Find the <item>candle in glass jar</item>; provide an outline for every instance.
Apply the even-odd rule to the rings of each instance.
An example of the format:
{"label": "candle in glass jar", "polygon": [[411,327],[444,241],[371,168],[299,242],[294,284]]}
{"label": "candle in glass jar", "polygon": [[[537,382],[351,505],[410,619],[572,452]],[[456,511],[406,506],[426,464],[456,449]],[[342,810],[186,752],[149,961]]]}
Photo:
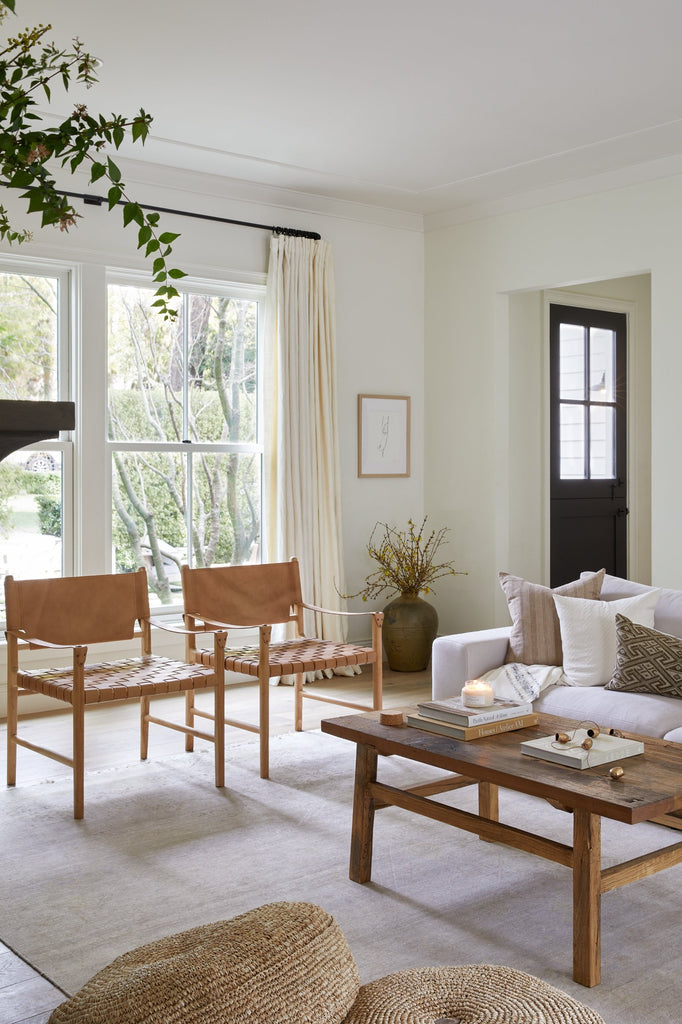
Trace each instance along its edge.
{"label": "candle in glass jar", "polygon": [[484,707],[493,704],[494,700],[494,692],[492,686],[483,680],[478,679],[474,679],[466,682],[461,692],[461,699],[465,705],[473,707]]}

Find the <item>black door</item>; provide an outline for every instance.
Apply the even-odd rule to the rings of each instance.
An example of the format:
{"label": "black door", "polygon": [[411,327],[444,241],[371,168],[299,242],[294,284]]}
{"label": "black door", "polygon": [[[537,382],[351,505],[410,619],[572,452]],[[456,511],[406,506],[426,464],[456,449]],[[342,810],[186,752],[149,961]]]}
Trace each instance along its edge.
{"label": "black door", "polygon": [[582,570],[595,570],[605,567],[610,574],[627,576],[626,381],[627,320],[624,314],[552,304],[550,308],[550,418],[551,422],[550,491],[550,576],[552,588],[577,578]]}

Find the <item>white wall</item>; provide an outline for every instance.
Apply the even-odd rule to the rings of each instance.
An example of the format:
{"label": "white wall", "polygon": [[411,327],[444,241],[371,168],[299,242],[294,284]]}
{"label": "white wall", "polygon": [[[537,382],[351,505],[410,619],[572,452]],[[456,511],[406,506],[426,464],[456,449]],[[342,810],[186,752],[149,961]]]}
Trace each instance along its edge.
{"label": "white wall", "polygon": [[564,287],[632,302],[637,325],[634,408],[638,446],[631,485],[636,508],[628,527],[635,532],[639,578],[674,587],[682,587],[682,548],[678,543],[677,513],[682,494],[679,462],[682,296],[682,177],[675,177],[427,232],[426,239],[426,474],[425,499],[427,511],[453,528],[456,547],[471,575],[442,587],[437,597],[443,633],[504,623],[509,620],[496,576],[500,568],[548,583],[546,498],[548,493],[546,422],[547,373],[542,291]]}
{"label": "white wall", "polygon": [[[372,211],[358,206],[290,195],[285,206],[281,193],[248,187],[244,183],[121,161],[131,196],[141,202],[244,220],[318,231],[334,248],[338,350],[338,404],[341,441],[342,507],[347,590],[358,590],[371,566],[364,550],[374,522],[384,519],[397,524],[422,513],[424,480],[423,455],[423,235],[420,217]],[[73,262],[82,280],[83,302],[82,340],[84,356],[98,382],[75,398],[96,422],[104,423],[106,379],[103,358],[106,322],[100,291],[89,286],[101,284],[106,267],[147,268],[137,252],[135,232],[122,229],[120,210],[111,214],[94,207],[83,207],[83,220],[66,235],[54,229],[36,230],[34,241],[19,248],[0,247],[1,252]],[[162,215],[163,229],[181,231],[171,262],[194,276],[265,283],[270,234],[266,231]],[[408,394],[412,397],[412,469],[410,478],[379,480],[357,478],[357,393]],[[104,541],[103,517],[96,504],[104,490],[106,464],[97,454],[99,442],[86,434],[81,440],[86,459],[76,476],[81,498],[87,493],[80,572],[101,572]],[[86,182],[77,178],[63,185],[80,192],[88,191]],[[0,698],[4,697],[4,661],[0,666]],[[24,209],[10,198],[12,209]],[[18,221],[28,223],[30,218],[21,214]]]}

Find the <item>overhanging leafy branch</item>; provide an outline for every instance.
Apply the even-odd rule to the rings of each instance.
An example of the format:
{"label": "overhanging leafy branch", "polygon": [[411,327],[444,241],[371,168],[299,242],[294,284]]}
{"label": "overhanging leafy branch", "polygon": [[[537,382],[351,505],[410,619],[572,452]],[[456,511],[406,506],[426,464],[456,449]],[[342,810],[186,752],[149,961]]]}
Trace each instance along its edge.
{"label": "overhanging leafy branch", "polygon": [[[93,115],[84,104],[76,104],[70,116],[55,126],[48,125],[38,109],[38,98],[51,102],[54,84],[60,85],[66,93],[72,83],[84,84],[88,89],[95,83],[97,62],[77,38],[69,49],[60,49],[44,38],[52,27],[40,25],[9,37],[0,51],[0,174],[6,187],[19,190],[22,198],[28,201],[27,212],[41,215],[41,228],[52,224],[64,231],[75,225],[80,217],[66,195],[58,189],[53,166],[67,167],[72,175],[82,164],[89,165],[90,185],[100,180],[108,182],[107,201],[109,211],[121,204],[124,226],[136,225],[138,246],[152,262],[152,275],[157,287],[153,305],[165,319],[175,318],[176,312],[172,304],[179,294],[173,282],[185,276],[184,272],[169,265],[173,242],[179,237],[177,233],[159,230],[159,213],[146,211],[128,195],[119,167],[107,152],[107,146],[118,150],[126,138],[145,144],[153,118],[142,109],[134,117]],[[32,238],[31,231],[14,229],[5,206],[0,205],[0,238],[12,244],[20,244]],[[0,0],[0,22],[15,9],[15,0]]]}

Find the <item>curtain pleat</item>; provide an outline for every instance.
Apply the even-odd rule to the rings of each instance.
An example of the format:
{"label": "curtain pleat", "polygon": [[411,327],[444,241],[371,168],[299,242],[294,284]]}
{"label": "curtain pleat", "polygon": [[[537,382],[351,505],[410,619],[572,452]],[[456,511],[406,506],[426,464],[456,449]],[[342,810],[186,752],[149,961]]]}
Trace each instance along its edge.
{"label": "curtain pleat", "polygon": [[[267,510],[265,525],[269,560],[282,561],[294,556],[299,558],[304,600],[332,610],[345,610],[345,602],[336,589],[343,590],[338,436],[336,398],[335,323],[333,263],[331,248],[327,242],[279,235],[271,238],[266,319],[266,361],[265,384],[266,448],[265,487]],[[335,616],[311,616],[306,622],[306,633],[330,640],[345,640],[342,620]]]}

